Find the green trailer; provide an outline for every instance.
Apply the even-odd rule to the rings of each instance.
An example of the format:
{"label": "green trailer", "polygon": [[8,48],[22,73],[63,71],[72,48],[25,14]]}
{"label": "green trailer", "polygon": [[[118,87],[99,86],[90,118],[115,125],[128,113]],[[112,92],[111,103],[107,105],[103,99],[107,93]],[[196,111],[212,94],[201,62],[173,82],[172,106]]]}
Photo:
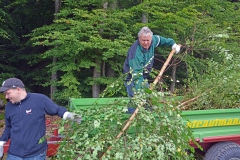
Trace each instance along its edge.
{"label": "green trailer", "polygon": [[[204,156],[204,160],[213,160],[217,158],[219,160],[233,160],[240,159],[240,109],[214,109],[212,110],[188,110],[182,112],[181,116],[185,118],[184,122],[193,132],[194,138],[201,148],[199,148],[194,142],[189,142],[192,147],[194,147],[196,152]],[[123,101],[129,101],[129,99],[125,97],[121,98],[85,98],[73,99],[75,98],[70,99],[70,106],[72,109],[79,110],[94,107],[99,107],[107,105],[117,99]]]}
{"label": "green trailer", "polygon": [[188,119],[190,121],[186,121],[186,125],[192,129],[194,137],[197,142],[202,148],[204,150],[200,150],[194,143],[189,142],[195,149],[199,153],[205,157],[204,160],[214,160],[217,155],[220,160],[223,156],[226,160],[233,159],[240,159],[240,118],[239,120],[240,114],[240,109],[214,109],[212,110],[198,110],[190,111],[192,110],[182,112],[182,116]]}

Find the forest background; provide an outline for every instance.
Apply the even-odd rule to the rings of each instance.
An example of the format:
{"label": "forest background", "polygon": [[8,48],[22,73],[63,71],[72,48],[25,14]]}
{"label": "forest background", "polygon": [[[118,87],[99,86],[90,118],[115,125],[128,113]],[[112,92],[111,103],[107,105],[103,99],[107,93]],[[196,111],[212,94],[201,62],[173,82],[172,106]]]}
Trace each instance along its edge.
{"label": "forest background", "polygon": [[[70,98],[127,96],[123,83],[125,75],[122,74],[122,68],[128,49],[137,38],[137,34],[141,27],[148,26],[154,33],[166,37],[170,37],[183,46],[180,54],[175,54],[166,69],[160,83],[156,86],[154,91],[149,93],[155,105],[159,105],[159,98],[164,93],[184,96],[184,99],[195,100],[179,109],[239,108],[240,98],[240,76],[239,72],[240,68],[240,0],[63,0],[0,0],[0,83],[10,77],[20,78],[25,84],[28,91],[42,93],[46,95],[59,104],[67,105]],[[71,128],[74,132],[65,131],[75,145],[66,141],[58,154],[58,159],[73,159],[77,157],[85,159],[96,159],[100,153],[107,153],[107,158],[115,157],[115,159],[149,159],[156,158],[169,159],[169,157],[185,157],[190,133],[182,122],[179,110],[170,103],[154,112],[158,114],[161,124],[152,114],[142,108],[135,121],[131,123],[142,131],[134,136],[126,135],[116,143],[114,139],[122,126],[121,119],[125,114],[124,109],[113,106],[107,106],[80,112],[83,117],[83,123],[75,128]],[[161,48],[156,50],[154,68],[149,83],[153,82],[172,48]],[[92,137],[87,134],[94,129],[98,133]],[[117,122],[118,129],[109,127],[113,122]],[[109,152],[105,149],[113,144],[113,148]],[[4,100],[4,95],[0,93],[0,98]],[[60,127],[59,131],[64,131],[64,127]],[[106,123],[110,119],[114,120],[110,123]],[[188,158],[192,159],[193,155]]]}
{"label": "forest background", "polygon": [[[25,84],[28,91],[42,93],[50,97],[59,104],[67,104],[69,98],[90,97],[99,97],[107,87],[114,85],[113,89],[108,92],[108,96],[127,96],[123,83],[122,66],[128,50],[131,45],[137,38],[137,34],[141,27],[148,26],[156,34],[172,38],[178,43],[183,45],[181,53],[174,56],[167,69],[162,80],[157,89],[163,91],[169,91],[175,94],[182,95],[187,93],[196,94],[202,94],[211,87],[215,86],[221,94],[225,93],[235,98],[238,94],[238,65],[240,45],[240,4],[238,0],[138,0],[54,0],[0,0],[0,78],[1,84],[6,78],[13,77],[20,78]],[[167,47],[156,50],[154,70],[149,80],[150,84],[158,73],[171,50]],[[223,86],[222,81],[224,77],[231,87],[223,88],[228,91],[219,90],[219,86]],[[231,81],[226,78],[226,77],[232,77]]]}

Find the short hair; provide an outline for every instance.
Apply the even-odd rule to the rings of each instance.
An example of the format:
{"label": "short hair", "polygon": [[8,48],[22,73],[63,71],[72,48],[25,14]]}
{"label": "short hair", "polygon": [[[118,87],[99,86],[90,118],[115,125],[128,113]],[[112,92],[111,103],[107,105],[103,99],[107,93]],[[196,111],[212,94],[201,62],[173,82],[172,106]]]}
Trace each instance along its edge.
{"label": "short hair", "polygon": [[144,36],[149,35],[152,37],[153,36],[153,32],[147,27],[142,27],[140,31],[138,33],[138,38],[143,35],[146,35]]}
{"label": "short hair", "polygon": [[26,91],[26,88],[19,88],[22,89],[24,91]]}

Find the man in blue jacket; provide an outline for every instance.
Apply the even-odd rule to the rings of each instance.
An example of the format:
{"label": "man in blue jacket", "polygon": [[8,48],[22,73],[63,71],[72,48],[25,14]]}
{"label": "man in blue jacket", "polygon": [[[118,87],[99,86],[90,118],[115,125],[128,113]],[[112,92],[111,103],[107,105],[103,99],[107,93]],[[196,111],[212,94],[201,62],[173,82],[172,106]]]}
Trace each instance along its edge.
{"label": "man in blue jacket", "polygon": [[[144,27],[139,31],[138,36],[138,40],[135,41],[132,45],[128,51],[123,67],[123,73],[127,75],[125,81],[124,85],[125,85],[127,91],[128,97],[132,98],[134,95],[134,93],[136,93],[145,87],[149,87],[148,81],[147,78],[148,78],[153,66],[154,60],[154,51],[156,47],[167,46],[171,47],[171,49],[174,49],[177,54],[180,50],[180,46],[182,45],[177,45],[173,39],[169,38],[165,38],[161,36],[157,35],[153,35],[153,33],[148,27]],[[129,109],[129,113],[133,113],[134,109],[130,108]]]}
{"label": "man in blue jacket", "polygon": [[9,101],[6,105],[5,110],[5,128],[4,132],[0,138],[0,147],[3,147],[4,143],[10,139],[11,139],[9,148],[8,153],[7,160],[45,160],[47,148],[48,147],[46,138],[45,137],[46,133],[45,114],[52,115],[57,115],[65,119],[70,119],[81,123],[81,117],[77,116],[73,113],[69,112],[64,108],[59,106],[46,96],[42,94],[33,93],[27,92],[23,83],[20,79],[14,78],[10,78],[5,80],[0,88],[0,92],[4,92],[5,96]]}

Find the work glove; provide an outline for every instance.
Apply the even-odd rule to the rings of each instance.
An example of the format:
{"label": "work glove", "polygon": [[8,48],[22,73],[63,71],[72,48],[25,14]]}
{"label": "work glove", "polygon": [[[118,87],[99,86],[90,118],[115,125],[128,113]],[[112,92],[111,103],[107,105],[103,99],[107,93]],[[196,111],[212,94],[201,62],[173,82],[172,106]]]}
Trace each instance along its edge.
{"label": "work glove", "polygon": [[82,119],[83,118],[79,115],[71,112],[65,112],[63,116],[64,121],[65,120],[69,119],[79,124],[81,123]]}
{"label": "work glove", "polygon": [[4,148],[3,147],[6,142],[4,141],[0,141],[0,157],[2,157],[4,152]]}
{"label": "work glove", "polygon": [[177,51],[174,53],[178,54],[180,51],[181,45],[179,45],[175,43],[172,47],[172,51],[173,50]]}

